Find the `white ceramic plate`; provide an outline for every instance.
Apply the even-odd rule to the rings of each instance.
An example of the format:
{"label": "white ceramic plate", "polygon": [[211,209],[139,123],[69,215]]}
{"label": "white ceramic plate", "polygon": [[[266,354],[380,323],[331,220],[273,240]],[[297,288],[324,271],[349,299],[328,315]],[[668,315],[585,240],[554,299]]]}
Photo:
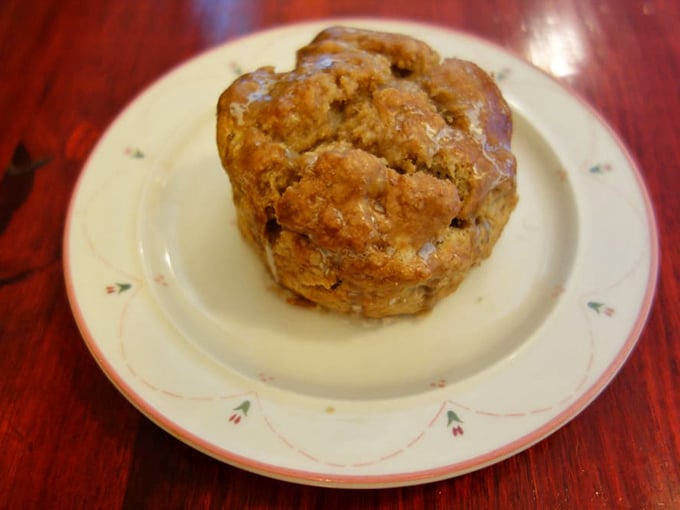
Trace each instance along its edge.
{"label": "white ceramic plate", "polygon": [[610,129],[584,104],[542,72],[493,45],[464,34],[421,24],[353,19],[342,23],[413,35],[429,43],[443,55],[471,59],[495,75],[515,114],[514,150],[518,158],[520,202],[491,258],[473,271],[459,290],[424,317],[375,323],[292,306],[272,289],[272,284],[237,232],[228,180],[220,166],[214,142],[215,104],[220,92],[241,72],[272,63],[282,71],[293,67],[294,52],[330,22],[320,22],[279,28],[234,41],[197,57],[157,81],[132,102],[105,133],[84,168],[72,200],[65,235],[65,270],[70,300],[85,341],[102,368],[119,390],[150,419],[183,441],[225,462],[273,477],[317,485],[367,487],[413,484],[458,475],[504,459],[547,436],[582,410],[611,380],[634,346],[650,308],[657,270],[657,240],[653,214],[639,173]]}

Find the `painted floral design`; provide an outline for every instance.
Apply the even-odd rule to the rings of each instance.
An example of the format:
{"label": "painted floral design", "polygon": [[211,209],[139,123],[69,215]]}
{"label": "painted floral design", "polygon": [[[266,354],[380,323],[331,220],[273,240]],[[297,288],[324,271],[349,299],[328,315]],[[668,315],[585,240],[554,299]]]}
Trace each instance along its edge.
{"label": "painted floral design", "polygon": [[562,285],[557,285],[555,286],[554,286],[551,292],[551,297],[553,298],[557,298],[566,292],[566,288]]}
{"label": "painted floral design", "polygon": [[501,81],[505,80],[511,73],[511,69],[508,67],[504,67],[499,71],[495,73],[494,74],[495,79],[500,82]]}
{"label": "painted floral design", "polygon": [[231,62],[230,62],[229,66],[232,72],[237,76],[241,76],[244,72],[241,66],[237,63],[233,61]]}
{"label": "painted floral design", "polygon": [[130,157],[137,159],[141,159],[145,157],[145,155],[140,149],[133,147],[126,147],[124,150],[124,154]]}
{"label": "painted floral design", "polygon": [[168,285],[167,281],[164,276],[165,275],[159,274],[154,277],[154,282],[161,286],[165,287],[169,286]]}
{"label": "painted floral design", "polygon": [[587,306],[598,314],[602,314],[610,317],[614,315],[615,309],[601,302],[591,301],[587,303]]}
{"label": "painted floral design", "polygon": [[106,286],[105,290],[107,294],[120,294],[128,290],[133,286],[129,283],[122,283],[116,282],[116,283]]}
{"label": "painted floral design", "polygon": [[247,417],[248,412],[251,404],[249,400],[244,400],[241,404],[233,409],[234,412],[229,416],[229,421],[235,425],[239,424],[241,422],[242,418]]}
{"label": "painted floral design", "polygon": [[605,163],[601,164],[596,164],[592,166],[588,169],[591,174],[603,174],[611,171],[612,169],[611,165],[607,164],[608,163]]}
{"label": "painted floral design", "polygon": [[259,372],[261,373],[258,373],[258,379],[262,382],[267,383],[271,382],[275,379],[274,377],[263,372]]}
{"label": "painted floral design", "polygon": [[451,427],[452,436],[456,437],[464,434],[464,430],[462,426],[463,421],[460,418],[454,411],[450,410],[447,413],[447,428]]}

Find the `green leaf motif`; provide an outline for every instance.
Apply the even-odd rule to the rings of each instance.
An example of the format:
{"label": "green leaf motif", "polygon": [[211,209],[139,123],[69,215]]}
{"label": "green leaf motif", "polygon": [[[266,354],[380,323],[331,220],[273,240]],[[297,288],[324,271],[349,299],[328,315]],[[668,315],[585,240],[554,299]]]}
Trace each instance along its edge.
{"label": "green leaf motif", "polygon": [[591,301],[587,303],[587,306],[593,310],[598,314],[604,315],[608,317],[613,317],[616,312],[615,308],[608,306],[604,303],[600,302]]}
{"label": "green leaf motif", "polygon": [[249,400],[245,400],[238,406],[232,409],[235,411],[241,411],[245,417],[247,415],[251,404]]}
{"label": "green leaf motif", "polygon": [[447,413],[447,427],[449,427],[453,422],[462,423],[464,423],[463,422],[454,411],[450,410]]}
{"label": "green leaf motif", "polygon": [[126,147],[124,151],[125,154],[130,157],[137,159],[142,159],[146,156],[145,155],[140,149],[133,147]]}
{"label": "green leaf motif", "polygon": [[587,306],[593,310],[597,313],[601,313],[601,310],[604,305],[604,303],[591,301],[587,303]]}
{"label": "green leaf motif", "polygon": [[506,67],[495,73],[494,74],[496,81],[500,81],[504,80],[510,75],[511,71],[511,69],[507,67]]}
{"label": "green leaf motif", "polygon": [[604,174],[605,172],[609,172],[613,169],[612,168],[610,164],[605,163],[603,164],[596,164],[592,166],[588,169],[591,174]]}
{"label": "green leaf motif", "polygon": [[237,63],[232,61],[231,63],[230,61],[230,67],[233,73],[237,76],[244,74],[243,68],[238,64]]}

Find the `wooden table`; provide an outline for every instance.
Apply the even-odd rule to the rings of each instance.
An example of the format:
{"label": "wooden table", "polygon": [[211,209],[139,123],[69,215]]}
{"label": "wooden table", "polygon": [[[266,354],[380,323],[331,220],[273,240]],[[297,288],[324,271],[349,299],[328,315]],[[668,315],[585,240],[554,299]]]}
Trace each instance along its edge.
{"label": "wooden table", "polygon": [[[680,87],[680,7],[675,0],[532,0],[424,2],[355,0],[301,1],[250,0],[141,2],[126,0],[111,2],[4,0],[0,6],[0,115],[4,127],[0,142],[0,487],[0,508],[378,508],[680,509],[680,295],[677,254],[680,249],[680,178],[676,173],[680,159]],[[77,329],[66,296],[62,262],[62,234],[69,199],[85,159],[109,123],[131,98],[172,66],[230,38],[282,23],[333,16],[381,16],[432,22],[478,34],[523,56],[571,87],[598,110],[628,146],[645,179],[656,210],[661,242],[661,260],[656,299],[638,345],[613,383],[582,414],[542,442],[499,464],[453,479],[405,488],[358,491],[309,487],[269,479],[225,465],[181,443],[148,420],[117,392],[92,359]],[[560,59],[548,59],[534,49],[549,46]],[[566,38],[551,40],[554,26],[563,27]]]}

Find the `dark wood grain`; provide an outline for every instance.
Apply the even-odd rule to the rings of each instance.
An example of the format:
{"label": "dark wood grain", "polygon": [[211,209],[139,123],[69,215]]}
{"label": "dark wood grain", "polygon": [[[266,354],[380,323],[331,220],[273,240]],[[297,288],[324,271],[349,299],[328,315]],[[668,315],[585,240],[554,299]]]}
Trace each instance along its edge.
{"label": "dark wood grain", "polygon": [[[680,509],[680,293],[677,255],[680,250],[680,192],[678,120],[680,116],[680,5],[675,0],[520,0],[435,2],[346,0],[251,0],[140,2],[129,0],[107,2],[4,0],[0,6],[0,115],[3,125],[0,147],[0,508],[267,508],[410,508]],[[225,40],[276,24],[333,16],[382,16],[427,21],[472,32],[496,42],[545,68],[591,103],[619,134],[640,166],[655,205],[661,242],[661,262],[656,299],[640,342],[621,372],[591,406],[566,426],[528,450],[501,463],[455,479],[406,488],[361,491],[321,489],[272,480],[225,465],[186,446],[148,421],[112,387],[86,349],[69,310],[62,272],[62,234],[68,201],[85,159],[115,114],[138,92],[171,67]],[[568,37],[556,40],[553,28],[557,24]],[[559,55],[561,63],[544,55]]]}

